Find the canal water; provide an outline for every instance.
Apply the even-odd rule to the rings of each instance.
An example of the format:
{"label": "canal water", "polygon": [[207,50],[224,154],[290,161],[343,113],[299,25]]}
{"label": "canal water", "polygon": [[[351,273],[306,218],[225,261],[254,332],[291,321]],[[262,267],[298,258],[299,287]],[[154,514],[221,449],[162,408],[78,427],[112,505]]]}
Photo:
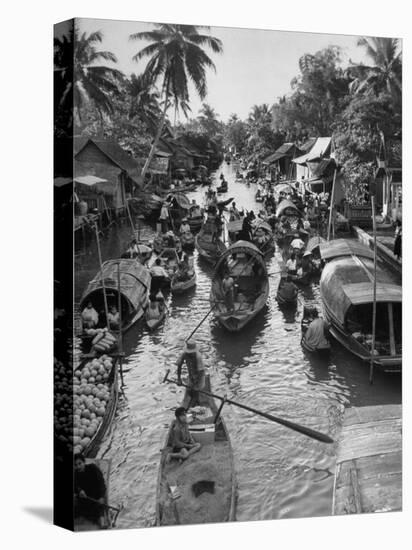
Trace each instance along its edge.
{"label": "canal water", "polygon": [[[280,310],[275,299],[279,278],[279,251],[267,262],[270,275],[270,294],[267,307],[239,334],[228,333],[209,317],[195,335],[209,371],[214,392],[273,414],[335,436],[339,433],[344,407],[397,403],[402,402],[400,377],[385,376],[377,372],[372,387],[368,381],[368,367],[334,342],[330,359],[324,360],[308,355],[300,346],[302,306],[300,302],[295,311],[285,312]],[[170,314],[163,326],[151,335],[143,326],[135,326],[125,335],[124,392],[121,396],[111,435],[104,442],[99,455],[111,460],[110,499],[113,505],[123,504],[124,508],[118,519],[118,528],[147,527],[153,525],[155,517],[156,483],[161,449],[175,408],[183,398],[183,388],[160,383],[167,369],[172,369],[185,339],[209,309],[209,293],[212,270],[195,256],[197,287],[184,296],[168,298]],[[229,430],[234,452],[238,486],[237,520],[241,521],[330,515],[331,508],[336,446],[321,443],[233,406],[225,405],[223,414]],[[222,171],[229,183],[229,190],[222,198],[234,197],[238,206],[258,211],[259,207],[254,200],[256,186],[235,182],[235,166],[224,164],[215,176],[215,185]],[[78,301],[87,283],[98,270],[96,246],[92,241],[76,255],[76,297]],[[120,227],[113,226],[101,241],[103,260],[120,256],[132,234],[127,224]],[[300,301],[320,304],[318,284],[300,290]],[[189,195],[203,203],[204,188]],[[153,235],[153,229],[143,226],[142,235]]]}

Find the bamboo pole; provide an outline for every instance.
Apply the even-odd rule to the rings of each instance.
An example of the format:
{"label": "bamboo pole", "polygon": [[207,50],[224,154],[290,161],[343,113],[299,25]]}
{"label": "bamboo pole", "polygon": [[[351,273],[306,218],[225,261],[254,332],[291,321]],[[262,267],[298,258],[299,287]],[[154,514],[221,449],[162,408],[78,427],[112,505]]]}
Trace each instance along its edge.
{"label": "bamboo pole", "polygon": [[329,221],[328,226],[327,239],[329,242],[330,238],[331,230],[333,217],[334,205],[334,200],[335,190],[336,178],[337,170],[335,167],[333,182],[331,195],[330,206]]}
{"label": "bamboo pole", "polygon": [[102,259],[100,245],[98,230],[97,222],[95,222],[95,228],[97,245],[99,261],[101,277],[101,281],[103,290],[104,303],[106,319],[106,325],[109,330],[108,310],[108,307],[106,290],[104,282],[102,264]]}
{"label": "bamboo pole", "polygon": [[377,257],[376,234],[376,228],[375,205],[375,195],[373,192],[371,195],[372,216],[373,228],[374,257],[374,265],[373,288],[373,300],[372,323],[372,346],[370,360],[370,367],[369,380],[370,384],[373,384],[374,360],[375,343],[376,335],[376,285]]}
{"label": "bamboo pole", "polygon": [[118,300],[119,322],[118,348],[119,350],[119,361],[120,371],[121,383],[122,389],[124,385],[123,372],[122,357],[123,353],[122,336],[122,319],[121,296],[120,272],[120,261],[117,264],[117,271],[118,293]]}

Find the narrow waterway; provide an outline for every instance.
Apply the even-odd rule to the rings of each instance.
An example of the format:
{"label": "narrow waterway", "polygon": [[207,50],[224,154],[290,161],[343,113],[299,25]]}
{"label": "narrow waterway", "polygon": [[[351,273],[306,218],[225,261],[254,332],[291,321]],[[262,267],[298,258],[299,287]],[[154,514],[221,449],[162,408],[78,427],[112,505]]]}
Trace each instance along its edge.
{"label": "narrow waterway", "polygon": [[[213,391],[251,406],[322,431],[334,437],[339,431],[344,407],[402,402],[400,377],[385,376],[377,372],[372,387],[368,381],[368,367],[335,343],[328,361],[309,356],[300,346],[302,305],[294,311],[286,312],[279,310],[275,297],[279,281],[278,252],[268,261],[268,271],[273,274],[270,278],[270,294],[267,306],[255,320],[240,333],[231,335],[209,318],[195,335],[209,370]],[[196,258],[197,287],[184,296],[169,298],[170,314],[165,323],[152,335],[141,326],[135,326],[125,335],[124,346],[127,357],[124,363],[125,382],[111,436],[103,444],[100,455],[111,460],[110,499],[113,504],[123,503],[124,509],[118,519],[118,528],[153,526],[155,514],[156,483],[161,449],[174,409],[183,398],[183,390],[172,385],[162,384],[161,380],[167,368],[172,369],[186,337],[209,309],[211,269]],[[331,510],[336,446],[320,443],[240,409],[226,405],[223,411],[233,445],[239,492],[237,516],[238,521],[329,515]],[[229,183],[229,190],[222,198],[234,197],[238,205],[259,211],[254,199],[256,187],[235,182],[235,167],[224,164],[216,174],[216,183],[222,170]],[[95,242],[90,242],[76,258],[76,297],[78,301],[89,279],[97,272],[98,264]],[[101,241],[103,260],[118,257],[131,235],[130,226],[112,228]],[[315,284],[300,291],[302,301],[319,303],[319,287]],[[203,202],[204,188],[188,196]],[[154,231],[145,225],[141,231],[148,235]]]}

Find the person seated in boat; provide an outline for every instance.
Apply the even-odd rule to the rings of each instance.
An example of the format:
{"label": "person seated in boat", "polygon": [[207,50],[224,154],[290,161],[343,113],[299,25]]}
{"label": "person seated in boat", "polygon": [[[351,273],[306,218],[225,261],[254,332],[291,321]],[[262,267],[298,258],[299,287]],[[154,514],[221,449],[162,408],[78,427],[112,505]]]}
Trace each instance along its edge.
{"label": "person seated in boat", "polygon": [[189,224],[188,223],[187,218],[183,218],[182,223],[180,227],[180,233],[191,233],[191,229]]}
{"label": "person seated in boat", "polygon": [[183,364],[186,364],[189,380],[189,385],[193,391],[202,390],[205,386],[205,369],[203,359],[195,341],[193,340],[188,340],[182,352],[176,362],[177,370],[177,380],[180,385],[181,383],[181,376]]}
{"label": "person seated in boat", "polygon": [[236,298],[236,302],[233,308],[237,311],[243,311],[249,309],[249,304],[247,299],[243,292],[238,292]]}
{"label": "person seated in boat", "polygon": [[75,503],[75,517],[83,517],[104,528],[104,522],[106,487],[103,475],[100,469],[97,465],[92,463],[86,464],[84,456],[78,453],[74,457],[74,481]]}
{"label": "person seated in boat", "polygon": [[195,453],[199,451],[201,447],[200,443],[195,442],[189,430],[188,425],[186,411],[185,407],[178,407],[175,412],[175,420],[172,427],[172,449],[167,458],[168,461],[173,458],[181,460],[185,460]]}
{"label": "person seated in boat", "polygon": [[298,292],[297,286],[293,282],[291,277],[288,273],[286,276],[282,276],[282,283],[279,287],[278,293],[285,301],[290,302],[295,300]]}
{"label": "person seated in boat", "polygon": [[168,275],[164,268],[162,267],[160,258],[157,258],[154,265],[152,266],[150,270],[152,277],[155,277],[168,278]]}
{"label": "person seated in boat", "polygon": [[191,217],[197,217],[201,216],[201,213],[199,205],[198,206],[195,200],[196,199],[192,199],[190,210]]}
{"label": "person seated in boat", "polygon": [[84,329],[85,328],[95,328],[98,324],[99,320],[99,316],[96,310],[95,310],[91,301],[90,300],[87,304],[86,308],[82,311],[81,316]]}
{"label": "person seated in boat", "polygon": [[328,324],[326,322],[323,318],[319,317],[319,312],[315,307],[312,313],[313,319],[309,325],[305,333],[304,338],[305,345],[310,351],[321,350],[325,350],[330,348],[330,343],[328,338],[329,330]]}
{"label": "person seated in boat", "polygon": [[180,261],[178,265],[178,268],[176,272],[176,279],[181,282],[186,281],[191,278],[190,277],[189,272],[189,267],[186,261]]}
{"label": "person seated in boat", "polygon": [[174,248],[176,244],[176,240],[173,231],[169,230],[166,234],[165,243],[168,248]]}
{"label": "person seated in boat", "polygon": [[138,253],[137,246],[137,242],[134,238],[134,240],[132,240],[126,252],[129,257],[131,258],[135,258],[136,257]]}
{"label": "person seated in boat", "polygon": [[239,240],[251,241],[251,235],[252,227],[250,217],[250,213],[248,213],[244,218],[242,224],[242,228],[240,232],[239,233]]}
{"label": "person seated in boat", "polygon": [[303,275],[310,274],[315,270],[315,266],[313,262],[313,256],[311,252],[310,251],[306,251],[303,255],[300,265],[301,269],[302,269]]}
{"label": "person seated in boat", "polygon": [[223,295],[225,300],[226,306],[229,312],[233,311],[234,305],[234,301],[235,283],[233,278],[227,270],[222,281],[222,285]]}
{"label": "person seated in boat", "polygon": [[303,240],[301,239],[300,238],[298,233],[294,233],[294,238],[292,241],[290,246],[296,255],[299,255],[304,248],[305,248],[305,244]]}
{"label": "person seated in boat", "polygon": [[109,326],[110,328],[115,330],[119,328],[120,322],[120,315],[115,306],[111,306],[108,315],[108,320]]}
{"label": "person seated in boat", "polygon": [[161,290],[158,290],[158,291],[155,296],[154,299],[157,303],[157,306],[160,314],[164,313],[163,312],[166,308],[165,298]]}
{"label": "person seated in boat", "polygon": [[167,201],[163,201],[160,213],[159,220],[161,223],[161,227],[162,233],[166,233],[168,229],[169,212],[168,205]]}
{"label": "person seated in boat", "polygon": [[297,260],[295,252],[292,252],[291,257],[287,260],[286,264],[287,272],[289,275],[296,275],[298,266],[297,265]]}
{"label": "person seated in boat", "polygon": [[258,246],[259,247],[265,244],[267,240],[265,231],[260,227],[258,227],[255,232],[254,236],[254,240],[255,242]]}

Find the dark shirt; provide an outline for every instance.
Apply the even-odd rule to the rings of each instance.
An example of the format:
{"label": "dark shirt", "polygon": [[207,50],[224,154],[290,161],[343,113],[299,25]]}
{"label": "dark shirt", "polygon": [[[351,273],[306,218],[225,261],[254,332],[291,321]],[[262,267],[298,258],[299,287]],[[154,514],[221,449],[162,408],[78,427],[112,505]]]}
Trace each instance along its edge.
{"label": "dark shirt", "polygon": [[106,491],[106,487],[102,472],[100,470],[95,464],[86,464],[84,472],[75,472],[75,493],[78,494],[82,489],[86,494],[87,496],[96,500],[105,496]]}

